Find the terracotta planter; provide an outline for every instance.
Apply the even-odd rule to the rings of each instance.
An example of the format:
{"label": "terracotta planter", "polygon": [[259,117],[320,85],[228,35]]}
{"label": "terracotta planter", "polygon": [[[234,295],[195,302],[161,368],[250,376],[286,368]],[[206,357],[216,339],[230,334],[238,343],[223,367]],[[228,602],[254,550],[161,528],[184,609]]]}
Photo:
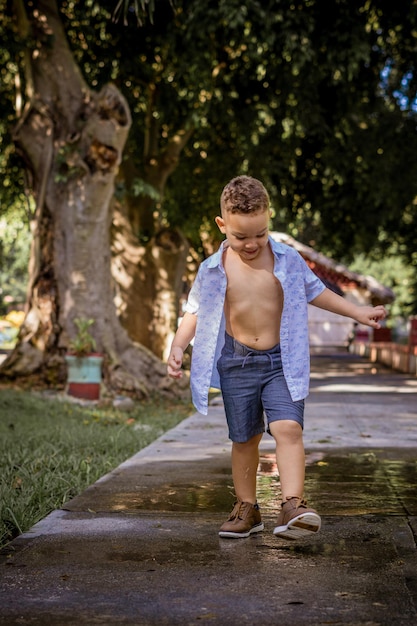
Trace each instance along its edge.
{"label": "terracotta planter", "polygon": [[97,354],[93,354],[81,357],[75,355],[67,354],[65,358],[68,367],[67,388],[67,394],[78,398],[90,400],[98,400],[100,397],[100,392],[102,373],[101,371],[103,356]]}

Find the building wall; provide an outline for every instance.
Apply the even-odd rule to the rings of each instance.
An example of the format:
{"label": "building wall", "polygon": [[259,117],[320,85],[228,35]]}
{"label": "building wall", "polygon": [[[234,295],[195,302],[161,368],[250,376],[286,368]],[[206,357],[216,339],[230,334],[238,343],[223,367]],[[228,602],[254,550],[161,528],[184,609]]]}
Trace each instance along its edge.
{"label": "building wall", "polygon": [[310,305],[308,314],[309,322],[309,338],[311,347],[330,346],[347,346],[349,337],[353,329],[354,325],[353,321],[348,318],[329,312],[314,306]]}
{"label": "building wall", "polygon": [[[369,329],[366,326],[355,324],[352,319],[338,315],[311,305],[308,308],[310,346],[314,347],[327,346],[347,346],[350,337],[354,329],[359,330]],[[370,295],[367,291],[356,288],[352,288],[345,292],[344,297],[351,302],[361,305],[366,305],[370,304]]]}

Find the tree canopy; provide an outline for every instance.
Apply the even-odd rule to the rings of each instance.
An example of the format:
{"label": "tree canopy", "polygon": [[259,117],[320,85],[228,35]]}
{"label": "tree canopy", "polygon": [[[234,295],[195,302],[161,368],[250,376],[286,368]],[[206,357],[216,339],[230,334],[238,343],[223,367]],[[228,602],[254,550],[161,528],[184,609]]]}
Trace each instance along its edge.
{"label": "tree canopy", "polygon": [[[414,268],[417,264],[416,218],[417,176],[416,90],[417,4],[404,0],[388,2],[341,0],[330,4],[321,0],[286,3],[281,0],[251,0],[243,4],[234,0],[200,2],[196,0],[156,0],[152,5],[152,20],[142,17],[139,25],[127,2],[119,4],[123,19],[113,20],[115,0],[76,2],[67,0],[60,3],[61,19],[75,59],[89,87],[98,90],[110,81],[122,91],[132,113],[132,123],[117,182],[116,195],[128,206],[133,231],[139,242],[147,242],[161,226],[178,227],[201,252],[202,230],[212,239],[217,236],[213,223],[222,186],[234,175],[247,172],[262,179],[270,191],[275,214],[273,226],[346,261],[361,251],[376,258],[396,244],[396,249]],[[12,19],[2,21],[2,153],[0,166],[6,183],[1,191],[1,206],[10,205],[25,189],[18,158],[12,146],[12,131],[24,79],[21,71],[28,50],[16,37]],[[413,294],[409,311],[417,310],[417,294]]]}
{"label": "tree canopy", "polygon": [[[160,154],[179,133],[194,132],[169,182],[163,212],[169,223],[183,227],[195,240],[201,222],[217,210],[220,185],[243,169],[263,178],[269,186],[276,209],[275,225],[340,256],[383,245],[397,234],[411,251],[415,246],[409,235],[416,192],[416,87],[417,7],[405,0],[395,3],[341,1],[330,5],[320,0],[292,3],[275,0],[242,3],[232,0],[221,2],[176,1],[174,9],[168,0],[157,1],[152,22],[147,21],[139,29],[133,19],[126,25],[110,20],[113,1],[97,3],[91,16],[83,3],[67,3],[67,32],[80,65],[94,87],[112,80],[123,90],[133,112],[133,126],[124,158],[131,156],[142,173],[156,154]],[[137,179],[129,191],[140,194],[147,187]]]}

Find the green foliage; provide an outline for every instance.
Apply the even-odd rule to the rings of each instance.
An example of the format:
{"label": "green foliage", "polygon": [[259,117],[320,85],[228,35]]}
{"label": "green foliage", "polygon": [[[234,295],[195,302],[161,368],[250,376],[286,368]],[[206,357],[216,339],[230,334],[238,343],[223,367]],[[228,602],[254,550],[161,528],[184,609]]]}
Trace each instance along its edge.
{"label": "green foliage", "polygon": [[0,216],[0,315],[6,313],[7,305],[12,303],[23,304],[25,301],[28,276],[29,250],[30,252],[31,234],[27,221],[27,217],[19,207],[11,207]]}
{"label": "green foliage", "polygon": [[[261,177],[270,189],[276,214],[274,226],[337,256],[347,256],[376,245],[382,249],[380,231],[398,233],[417,192],[417,141],[411,84],[415,81],[416,9],[408,3],[379,6],[371,2],[364,9],[347,1],[324,7],[322,2],[290,4],[275,1],[240,3],[231,0],[217,4],[192,2],[177,5],[175,19],[162,19],[156,8],[155,27],[144,29],[136,47],[144,64],[135,66],[136,76],[123,66],[120,76],[129,71],[131,105],[135,112],[136,136],[144,137],[146,111],[153,114],[160,128],[158,151],[163,150],[166,139],[182,124],[195,124],[195,133],[170,181],[163,206],[164,218],[173,225],[182,227],[195,244],[199,243],[199,224],[217,214],[220,189],[231,176],[245,172]],[[153,100],[149,99],[141,84],[152,86]],[[415,241],[406,242],[405,234],[400,235],[410,251],[415,247]],[[126,31],[124,45],[135,49]]]}
{"label": "green foliage", "polygon": [[388,306],[389,314],[388,325],[394,326],[399,319],[408,319],[415,311],[414,304],[417,300],[415,292],[415,272],[413,268],[405,262],[398,250],[398,245],[394,242],[382,257],[379,253],[361,254],[357,255],[349,267],[353,271],[366,275],[372,276],[382,284],[392,289],[397,299],[392,304]]}
{"label": "green foliage", "polygon": [[161,197],[158,191],[151,185],[142,179],[136,178],[132,181],[130,190],[133,196],[146,196],[156,201],[160,201]]}
{"label": "green foliage", "polygon": [[142,21],[141,16],[149,14],[151,23],[154,10],[154,0],[118,0],[116,7],[113,14],[113,19],[116,23],[122,16],[124,25],[129,24],[129,18],[133,15],[135,16],[137,24],[141,27]]}
{"label": "green foliage", "polygon": [[94,323],[95,319],[81,318],[75,318],[74,323],[77,329],[77,332],[75,336],[69,343],[69,351],[80,357],[93,353],[96,347],[96,342],[89,329]]}
{"label": "green foliage", "polygon": [[170,429],[193,412],[188,403],[174,405],[157,398],[136,404],[128,413],[109,408],[101,408],[97,406],[82,406],[26,392],[1,389],[0,394],[0,546],[5,544],[20,533],[28,530],[32,525],[82,491],[99,478]]}
{"label": "green foliage", "polygon": [[14,21],[4,2],[0,1],[0,101],[1,105],[0,124],[0,178],[2,182],[0,189],[0,217],[10,211],[10,207],[23,207],[27,211],[27,203],[25,191],[24,165],[13,144],[13,130],[17,122],[17,114],[22,114],[22,108],[24,104],[24,96],[23,92],[25,83],[24,78],[25,74],[23,70],[26,46],[22,43],[16,35],[16,29]]}

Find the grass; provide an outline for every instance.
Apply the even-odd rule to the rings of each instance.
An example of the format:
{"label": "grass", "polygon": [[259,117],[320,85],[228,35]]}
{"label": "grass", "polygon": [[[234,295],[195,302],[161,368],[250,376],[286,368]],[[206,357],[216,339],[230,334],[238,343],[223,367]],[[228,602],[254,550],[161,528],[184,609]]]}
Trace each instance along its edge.
{"label": "grass", "polygon": [[107,407],[85,406],[24,391],[0,389],[0,547],[4,546],[11,540],[67,501],[80,493],[97,479],[146,446],[193,412],[191,404],[154,399],[138,403],[128,412]]}

